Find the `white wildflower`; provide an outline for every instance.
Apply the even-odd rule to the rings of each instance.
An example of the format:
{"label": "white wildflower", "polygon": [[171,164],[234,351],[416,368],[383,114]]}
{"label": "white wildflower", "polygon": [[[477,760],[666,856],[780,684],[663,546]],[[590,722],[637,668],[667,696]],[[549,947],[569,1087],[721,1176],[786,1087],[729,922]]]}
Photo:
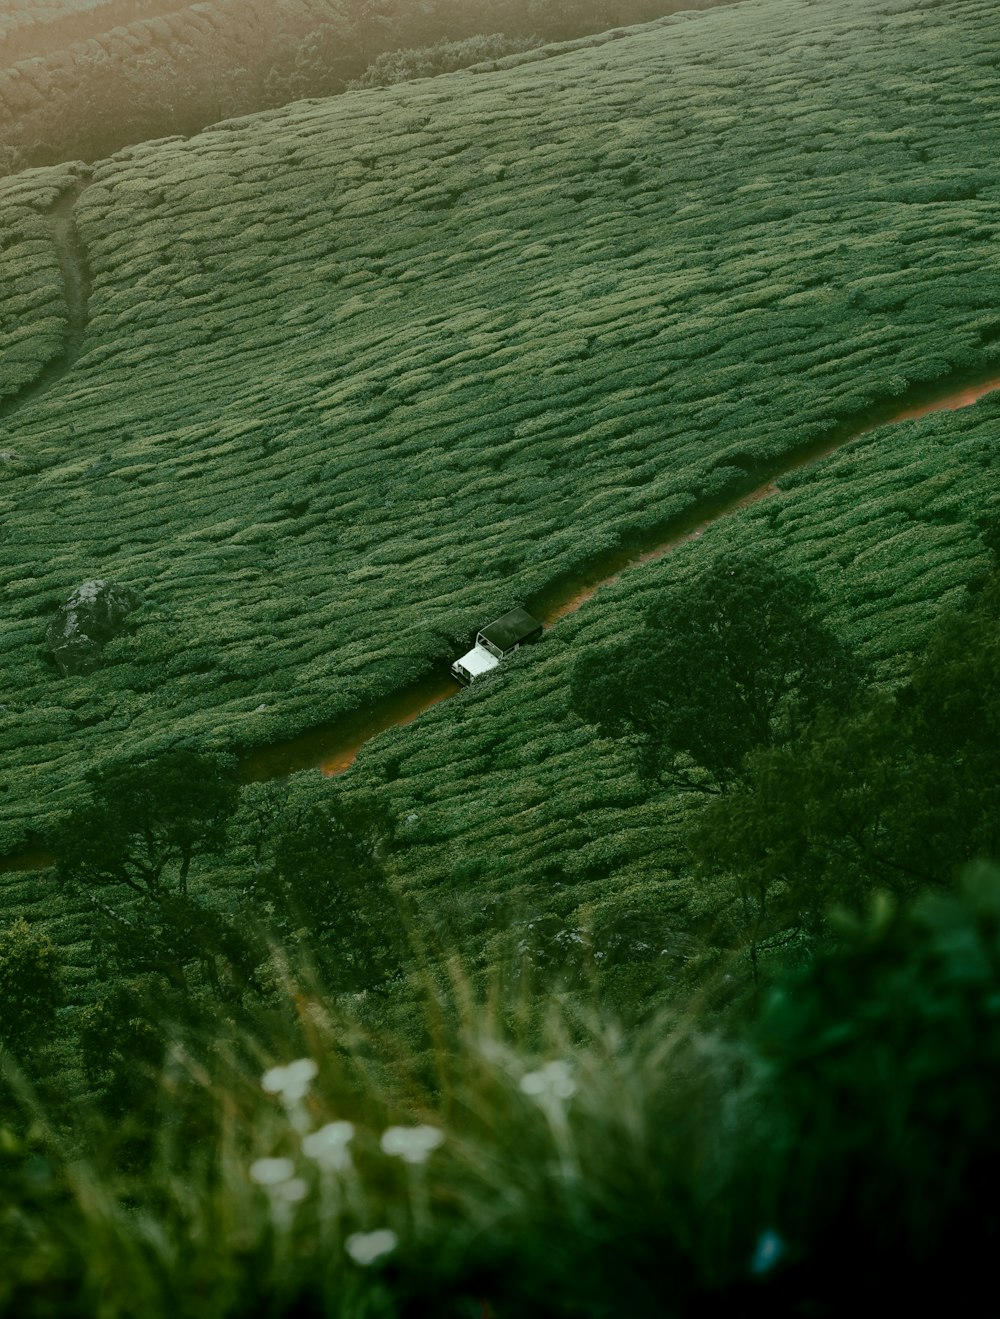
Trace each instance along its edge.
{"label": "white wildflower", "polygon": [[308,1092],[310,1084],[318,1073],[318,1067],[314,1060],[306,1057],[294,1061],[285,1066],[276,1066],[264,1073],[261,1082],[262,1087],[266,1092],[279,1095],[284,1103],[296,1103],[302,1100]]}
{"label": "white wildflower", "polygon": [[390,1229],[383,1228],[368,1233],[356,1232],[347,1237],[345,1247],[348,1253],[356,1263],[366,1266],[395,1249],[398,1244],[398,1236]]}
{"label": "white wildflower", "polygon": [[259,1158],[249,1168],[251,1178],[260,1185],[266,1187],[273,1187],[288,1181],[294,1177],[295,1166],[292,1160],[288,1158],[272,1158]]}
{"label": "white wildflower", "polygon": [[269,1188],[269,1194],[275,1199],[289,1205],[301,1202],[307,1195],[309,1190],[308,1183],[300,1177],[293,1177]]}
{"label": "white wildflower", "polygon": [[349,1167],[351,1162],[347,1147],[354,1135],[354,1127],[352,1123],[342,1120],[329,1123],[315,1132],[305,1136],[302,1141],[302,1152],[326,1170],[343,1170]]}
{"label": "white wildflower", "polygon": [[550,1103],[554,1100],[567,1100],[576,1093],[576,1084],[571,1075],[569,1066],[565,1061],[555,1060],[544,1065],[541,1069],[527,1073],[520,1079],[520,1088],[523,1093],[538,1099],[541,1104]]}
{"label": "white wildflower", "polygon": [[385,1153],[402,1158],[406,1163],[419,1164],[425,1162],[430,1152],[441,1145],[444,1140],[444,1134],[438,1128],[428,1125],[421,1125],[414,1127],[390,1127],[381,1135],[381,1148]]}

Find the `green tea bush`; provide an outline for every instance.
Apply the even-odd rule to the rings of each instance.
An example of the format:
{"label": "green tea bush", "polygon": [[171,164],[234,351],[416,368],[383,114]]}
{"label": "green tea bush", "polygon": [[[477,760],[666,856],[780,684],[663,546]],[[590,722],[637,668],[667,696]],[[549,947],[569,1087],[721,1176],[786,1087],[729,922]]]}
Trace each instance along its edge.
{"label": "green tea bush", "polygon": [[18,178],[0,180],[0,204],[4,212],[0,227],[0,353],[4,365],[0,377],[0,404],[15,399],[19,391],[34,382],[45,367],[63,351],[67,327],[63,279],[54,242],[54,222],[50,213],[61,192],[73,187],[74,173],[65,167],[32,171]]}
{"label": "green tea bush", "polygon": [[39,1045],[46,1032],[51,1030],[64,995],[59,953],[47,936],[34,930],[22,916],[0,934],[0,1050],[16,1054],[29,1052]]}

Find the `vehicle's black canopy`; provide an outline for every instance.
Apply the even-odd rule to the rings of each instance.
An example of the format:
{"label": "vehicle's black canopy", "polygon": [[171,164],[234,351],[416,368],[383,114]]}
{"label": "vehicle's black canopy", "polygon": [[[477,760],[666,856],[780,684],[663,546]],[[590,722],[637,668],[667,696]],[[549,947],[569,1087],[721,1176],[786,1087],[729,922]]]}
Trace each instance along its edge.
{"label": "vehicle's black canopy", "polygon": [[519,607],[510,611],[481,630],[481,635],[499,650],[504,651],[518,644],[534,634],[541,634],[542,624],[524,609]]}

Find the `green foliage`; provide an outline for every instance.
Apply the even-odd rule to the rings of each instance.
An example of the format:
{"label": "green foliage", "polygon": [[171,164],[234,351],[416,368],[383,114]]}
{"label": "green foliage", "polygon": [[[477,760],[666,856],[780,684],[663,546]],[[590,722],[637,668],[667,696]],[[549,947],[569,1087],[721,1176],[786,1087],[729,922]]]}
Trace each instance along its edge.
{"label": "green foliage", "polygon": [[199,983],[220,1000],[234,1002],[256,985],[255,972],[268,955],[263,936],[238,906],[223,898],[183,895],[169,895],[131,910],[92,897],[92,956],[97,976],[140,975],[161,977],[171,989],[185,993]]}
{"label": "green foliage", "polygon": [[[153,1135],[150,1164],[140,1170],[121,1165],[119,1129],[79,1118],[79,1146],[66,1193],[0,1240],[0,1309],[16,1294],[24,1319],[37,1319],[59,1294],[64,1270],[75,1270],[79,1316],[124,1319],[141,1296],[144,1314],[239,1319],[251,1314],[395,1317],[429,1310],[457,1318],[490,1307],[528,1314],[539,1295],[557,1295],[570,1313],[610,1316],[625,1298],[634,1313],[657,1313],[699,1294],[700,1280],[722,1243],[698,1227],[721,1170],[721,1151],[710,1131],[731,1068],[722,1051],[693,1040],[686,1026],[628,1042],[615,1027],[552,1010],[536,1028],[534,1044],[518,1041],[499,1014],[472,1004],[467,983],[429,1003],[422,1029],[435,1040],[433,1052],[415,1053],[405,1039],[366,1027],[354,1012],[339,1011],[308,982],[295,980],[270,1015],[277,1052],[264,1054],[255,1031],[227,1023],[205,1046],[186,1042],[166,1068],[142,1114]],[[23,1284],[46,1260],[48,1283],[32,1292]],[[62,1172],[63,1154],[50,1144],[47,1153]],[[608,1269],[605,1255],[613,1246],[620,1268]]]}
{"label": "green foliage", "polygon": [[[469,1315],[487,1303],[499,1314],[648,1315],[840,1313],[860,1295],[918,1311],[953,1297],[956,1274],[979,1292],[990,1283],[997,1223],[1000,942],[1000,873],[979,866],[953,890],[899,905],[882,898],[864,918],[839,922],[836,940],[797,972],[784,974],[754,1013],[709,1032],[695,1014],[674,1012],[631,1032],[565,1001],[546,1010],[500,995],[484,1008],[464,978],[428,997],[417,1033],[434,1045],[416,1051],[359,997],[345,1010],[295,973],[260,1027],[226,1020],[207,1039],[181,1038],[143,1113],[152,1136],[141,1168],[122,1165],[120,1131],[78,1108],[71,1152],[46,1125],[44,1112],[24,1095],[36,1134],[1,1128],[0,1307],[27,1319],[132,1315],[139,1296],[148,1319],[245,1319],[248,1314],[342,1316]],[[113,1008],[119,1025],[95,1030],[94,1046],[115,1054],[142,1006],[122,994]],[[140,1022],[134,1067],[143,1074]]]}
{"label": "green foliage", "polygon": [[760,553],[725,555],[705,563],[691,579],[665,591],[646,617],[642,630],[610,650],[592,652],[575,662],[570,679],[570,707],[605,736],[631,735],[638,738],[642,771],[680,786],[715,792],[741,779],[749,753],[787,740],[822,707],[841,702],[853,692],[861,677],[861,670],[843,643],[820,617],[815,582],[782,570]]}
{"label": "green foliage", "polygon": [[834,1314],[861,1294],[876,1301],[908,1293],[918,1307],[947,1301],[956,1276],[973,1289],[985,1284],[998,1228],[994,1189],[1000,1154],[995,1117],[1000,1069],[996,1023],[1000,969],[1000,875],[994,868],[972,867],[956,892],[925,896],[910,908],[882,900],[868,919],[840,926],[838,943],[776,989],[750,1035],[760,1062],[753,1103],[755,1127],[742,1171],[744,1188],[757,1204],[758,1223],[771,1225],[785,1240],[787,1279],[776,1278],[774,1302],[816,1293],[823,1314]]}
{"label": "green foliage", "polygon": [[[237,805],[239,790],[229,761],[180,748],[145,762],[123,761],[96,768],[87,775],[90,796],[58,822],[46,840],[55,858],[57,879],[87,900],[91,908],[93,951],[97,966],[106,973],[159,974],[173,990],[187,991],[193,968],[217,997],[238,999],[252,982],[254,971],[266,955],[258,935],[244,928],[206,884],[213,860],[217,863],[227,839],[227,827]],[[198,891],[189,892],[192,879]]]}
{"label": "green foliage", "polygon": [[60,954],[48,936],[35,929],[24,918],[19,918],[0,934],[0,1050],[6,1050],[16,1056],[29,1053],[43,1042],[55,1023],[57,1010],[65,1000]]}
{"label": "green foliage", "polygon": [[708,873],[734,872],[763,908],[772,893],[770,923],[801,925],[815,933],[823,927],[831,904],[861,907],[874,885],[901,895],[948,883],[966,862],[1000,858],[1000,615],[989,584],[970,598],[965,611],[946,611],[908,684],[825,716],[794,742],[751,758],[746,788],[707,810],[700,827],[700,850]]}
{"label": "green foliage", "polygon": [[225,841],[227,820],[237,805],[238,787],[230,765],[220,758],[182,749],[165,753],[147,762],[121,761],[90,770],[85,778],[90,798],[66,816],[46,840],[56,857],[60,878],[73,883],[123,886],[155,902],[163,902],[170,887],[185,896],[192,865],[200,858],[218,852]]}
{"label": "green foliage", "polygon": [[256,895],[271,905],[269,924],[282,937],[300,931],[317,959],[326,983],[334,990],[357,991],[382,985],[399,970],[405,944],[400,911],[387,878],[385,863],[395,824],[386,809],[373,799],[328,791],[323,801],[298,810],[289,807],[278,821],[272,846],[273,872],[260,878]]}
{"label": "green foliage", "polygon": [[148,1118],[150,1100],[160,1072],[165,1047],[162,1025],[162,1002],[157,1010],[149,999],[142,983],[117,981],[99,1000],[80,1011],[77,1027],[77,1040],[85,1076],[89,1084],[99,1090],[104,1110],[122,1117],[129,1114]]}
{"label": "green foliage", "polygon": [[[36,381],[47,364],[64,350],[67,308],[56,249],[53,242],[54,225],[51,212],[59,194],[72,186],[74,179],[73,167],[62,166],[38,171],[25,177],[0,180],[0,379],[0,418],[12,400]],[[24,461],[15,444],[1,443],[0,470],[20,466]]]}
{"label": "green foliage", "polygon": [[491,33],[468,38],[462,41],[445,41],[417,49],[398,49],[381,54],[361,76],[348,84],[349,89],[384,87],[408,80],[452,72],[470,65],[535,48],[541,44],[541,38],[510,38],[501,33]]}

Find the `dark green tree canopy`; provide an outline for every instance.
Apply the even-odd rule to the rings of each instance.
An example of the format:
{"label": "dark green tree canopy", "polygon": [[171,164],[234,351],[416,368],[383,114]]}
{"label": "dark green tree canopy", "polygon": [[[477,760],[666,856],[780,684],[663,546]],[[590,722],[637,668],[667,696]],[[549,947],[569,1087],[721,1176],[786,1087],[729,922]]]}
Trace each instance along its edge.
{"label": "dark green tree canopy", "polygon": [[21,917],[0,934],[0,1050],[8,1049],[17,1054],[28,1053],[44,1040],[45,1031],[53,1022],[64,997],[60,954],[48,937],[36,931]]}
{"label": "dark green tree canopy", "polygon": [[299,809],[289,808],[278,820],[272,847],[272,863],[258,887],[258,896],[270,904],[275,931],[286,937],[307,929],[311,948],[331,989],[358,990],[380,984],[398,968],[403,944],[399,907],[387,878],[386,863],[394,835],[394,819],[373,797],[330,789],[322,798]]}
{"label": "dark green tree canopy", "polygon": [[647,615],[641,632],[620,645],[583,656],[573,668],[570,687],[571,708],[606,735],[635,737],[643,771],[685,787],[719,791],[740,778],[747,755],[755,749],[785,741],[822,706],[840,701],[860,682],[862,668],[819,614],[820,599],[812,579],[779,568],[763,553],[720,554],[698,573],[668,588]]}
{"label": "dark green tree canopy", "polygon": [[709,808],[700,825],[698,848],[707,873],[736,874],[758,894],[772,893],[771,914],[815,932],[823,927],[831,903],[860,908],[873,886],[901,894],[950,883],[964,863],[1000,858],[1000,593],[995,572],[967,601],[965,609],[945,613],[907,682],[895,692],[868,694],[837,714],[827,713],[787,745],[762,750],[749,759],[746,784]]}
{"label": "dark green tree canopy", "polygon": [[123,761],[96,768],[85,776],[90,797],[69,813],[47,839],[62,878],[98,885],[121,884],[151,899],[161,901],[170,889],[186,894],[192,863],[200,856],[218,851],[225,842],[227,821],[237,807],[238,787],[232,767],[224,758],[179,749],[145,762]]}
{"label": "dark green tree canopy", "polygon": [[106,973],[158,974],[175,990],[187,992],[194,971],[218,998],[235,999],[253,982],[253,973],[265,954],[262,940],[234,920],[224,901],[205,891],[189,891],[200,864],[219,855],[227,843],[227,827],[238,803],[239,787],[229,759],[180,749],[144,762],[125,761],[98,767],[85,777],[90,796],[67,814],[46,840],[56,859],[57,877],[85,891],[93,909],[93,950],[98,967]]}

